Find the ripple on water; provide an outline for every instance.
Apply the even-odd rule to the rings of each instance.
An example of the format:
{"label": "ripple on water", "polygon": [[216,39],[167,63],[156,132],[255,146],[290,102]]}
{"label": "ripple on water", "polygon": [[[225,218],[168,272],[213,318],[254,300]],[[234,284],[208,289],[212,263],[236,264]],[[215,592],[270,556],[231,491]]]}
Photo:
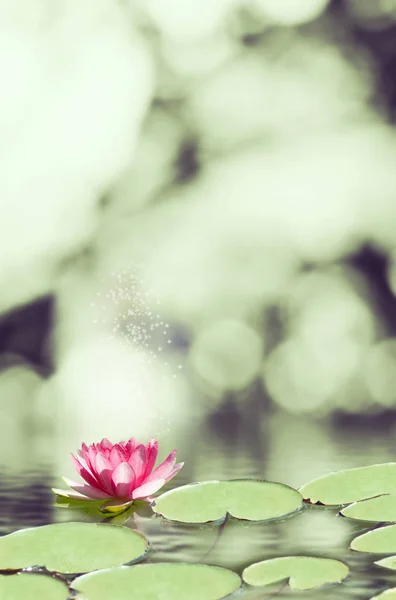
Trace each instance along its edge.
{"label": "ripple on water", "polygon": [[[138,526],[151,542],[150,560],[176,562],[205,562],[233,569],[239,573],[250,563],[280,556],[303,554],[333,557],[345,561],[353,572],[341,585],[325,587],[309,593],[311,600],[367,600],[393,584],[394,574],[372,565],[372,557],[349,551],[348,547],[352,538],[367,527],[336,515],[337,510],[309,506],[301,512],[281,521],[256,524],[252,523],[229,521],[218,539],[219,527],[214,525],[198,526],[170,523],[158,517],[139,519]],[[321,438],[318,432],[318,423],[307,422],[292,434],[297,422],[289,418],[266,421],[262,427],[252,429],[251,436],[235,427],[235,436],[230,440],[209,429],[191,424],[191,430],[179,439],[171,435],[161,443],[166,447],[177,447],[179,458],[187,463],[176,479],[162,489],[164,490],[199,480],[256,477],[293,484],[302,484],[310,477],[319,475],[337,468],[349,468],[360,465],[394,460],[392,435],[379,437],[369,445],[366,434],[359,437],[355,435],[348,445],[344,437],[334,436],[328,428]],[[51,466],[40,465],[35,471],[0,472],[0,536],[22,528],[42,525],[60,520],[77,520],[85,517],[73,511],[53,508],[54,497],[51,488],[62,474]],[[271,587],[278,598],[307,598],[307,593],[292,591],[281,583]],[[250,589],[241,596],[251,599],[263,598],[263,589]],[[319,437],[323,445],[320,452],[316,451]],[[263,436],[264,443],[256,439],[257,434]],[[370,446],[371,458],[366,454]],[[133,527],[131,520],[127,525]]]}
{"label": "ripple on water", "polygon": [[22,528],[30,527],[48,524],[53,521],[53,511],[52,504],[54,500],[54,496],[51,490],[52,480],[52,474],[44,468],[33,472],[21,472],[16,475],[9,475],[0,472],[0,504],[1,508],[0,517],[0,535],[4,535]]}

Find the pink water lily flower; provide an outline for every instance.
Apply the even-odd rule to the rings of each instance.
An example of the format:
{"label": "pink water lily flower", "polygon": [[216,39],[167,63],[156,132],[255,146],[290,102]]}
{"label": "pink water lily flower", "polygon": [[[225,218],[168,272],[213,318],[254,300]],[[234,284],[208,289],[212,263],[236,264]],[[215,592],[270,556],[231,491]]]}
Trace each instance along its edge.
{"label": "pink water lily flower", "polygon": [[83,443],[81,448],[78,452],[78,458],[71,454],[74,465],[85,483],[78,483],[62,478],[75,492],[53,489],[56,494],[68,498],[83,500],[108,500],[106,504],[116,506],[129,504],[136,500],[152,500],[151,496],[180,471],[184,463],[176,463],[176,450],[173,450],[165,460],[153,470],[158,454],[158,441],[151,439],[146,446],[131,438],[126,442],[112,443],[106,437],[99,443],[88,445]]}

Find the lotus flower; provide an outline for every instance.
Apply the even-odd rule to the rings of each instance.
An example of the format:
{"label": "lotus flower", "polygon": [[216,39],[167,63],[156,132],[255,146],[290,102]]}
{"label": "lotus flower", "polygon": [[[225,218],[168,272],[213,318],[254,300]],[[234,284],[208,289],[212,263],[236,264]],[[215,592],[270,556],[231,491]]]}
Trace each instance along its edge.
{"label": "lotus flower", "polygon": [[151,496],[180,471],[184,463],[175,464],[176,450],[173,450],[165,460],[153,470],[158,455],[158,442],[154,439],[150,440],[146,446],[131,438],[126,442],[112,443],[106,437],[99,443],[88,445],[83,443],[81,448],[78,452],[79,459],[71,454],[74,465],[79,474],[86,482],[76,483],[66,478],[62,478],[75,492],[53,489],[57,495],[76,500],[88,500],[97,501],[103,499],[106,507],[114,507],[127,506],[138,500],[152,501]]}

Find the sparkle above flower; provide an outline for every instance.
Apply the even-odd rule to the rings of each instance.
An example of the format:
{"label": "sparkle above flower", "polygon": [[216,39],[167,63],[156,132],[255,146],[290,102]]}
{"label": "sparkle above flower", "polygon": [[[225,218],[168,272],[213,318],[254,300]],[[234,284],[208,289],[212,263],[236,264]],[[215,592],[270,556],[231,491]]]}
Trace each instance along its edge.
{"label": "sparkle above flower", "polygon": [[151,496],[180,471],[184,463],[176,463],[176,450],[173,450],[165,460],[153,470],[158,454],[158,440],[152,439],[145,445],[132,438],[125,442],[114,444],[105,438],[99,443],[95,443],[88,446],[83,443],[81,448],[78,452],[78,458],[71,454],[75,468],[85,483],[76,483],[66,478],[62,478],[74,491],[61,490],[54,488],[53,492],[62,497],[77,500],[90,500],[94,501],[103,500],[108,507],[115,506],[127,506],[138,500],[152,501]]}

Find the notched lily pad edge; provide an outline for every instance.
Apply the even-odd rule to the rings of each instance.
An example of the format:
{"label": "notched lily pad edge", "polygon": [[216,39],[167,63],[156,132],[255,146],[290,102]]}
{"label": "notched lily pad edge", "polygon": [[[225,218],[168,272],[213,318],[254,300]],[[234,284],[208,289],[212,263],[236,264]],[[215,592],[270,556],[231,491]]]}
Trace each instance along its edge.
{"label": "notched lily pad edge", "polygon": [[388,462],[384,463],[378,463],[346,469],[335,470],[315,478],[303,484],[298,490],[302,494],[304,501],[310,504],[315,505],[325,506],[332,507],[338,507],[336,506],[344,507],[353,503],[356,502],[367,500],[383,495],[391,494],[391,492],[384,492],[377,494],[373,496],[364,496],[358,500],[345,502],[344,503],[328,504],[324,503],[319,500],[313,502],[310,497],[305,497],[302,491],[304,487],[307,487],[313,484],[316,484],[334,475],[334,476],[343,473],[355,472],[358,471],[371,468],[387,466],[392,466],[396,467],[396,462]]}
{"label": "notched lily pad edge", "polygon": [[[306,505],[311,506],[315,506],[330,510],[333,509],[340,508],[344,508],[354,503],[355,502],[348,502],[333,504],[326,504],[322,502],[319,500],[314,502],[309,498],[302,496],[303,498],[303,503]],[[360,501],[371,499],[371,497],[369,498],[363,498]],[[376,497],[378,496],[373,496]]]}
{"label": "notched lily pad edge", "polygon": [[[367,500],[371,500],[376,498],[388,494],[376,494],[378,495],[363,498],[359,500],[353,502],[349,502],[334,504],[325,504],[320,501],[313,502],[309,499],[303,498],[303,503],[310,506],[315,506],[322,507],[325,509],[335,509],[339,507],[340,511],[344,509],[353,504],[357,504],[363,502]],[[346,515],[341,515],[344,516]],[[372,521],[375,522],[377,521]]]}
{"label": "notched lily pad edge", "polygon": [[[208,480],[189,483],[172,489],[165,492],[153,500],[151,504],[155,517],[160,518],[172,524],[181,524],[193,526],[212,525],[220,525],[229,520],[235,522],[239,521],[247,523],[259,524],[276,521],[279,522],[286,520],[305,509],[303,497],[298,490],[288,485],[281,482],[265,480],[257,478],[236,478],[238,479],[215,480]],[[295,509],[278,517],[272,517],[267,519],[253,520],[234,516],[228,511],[222,516],[217,519],[197,522],[180,521],[175,519],[171,519],[165,516],[161,513],[154,510],[156,504],[155,500],[161,498],[161,496],[172,493],[181,488],[197,486],[212,483],[228,483],[230,482],[251,482],[275,484],[286,488],[299,494],[301,498],[301,504]]]}
{"label": "notched lily pad edge", "polygon": [[[306,554],[302,555],[295,555],[291,556],[287,555],[281,555],[262,560],[247,566],[243,570],[241,576],[244,585],[251,589],[264,588],[272,585],[284,583],[284,585],[288,585],[291,590],[311,592],[313,590],[319,590],[325,588],[329,588],[338,585],[347,581],[352,576],[351,570],[347,562],[324,555],[317,553],[314,555],[310,555]],[[339,563],[347,567],[348,571],[345,577],[339,580],[331,582],[327,582],[304,590],[299,588],[295,588],[291,586],[290,582],[294,579],[293,576],[287,576],[282,579],[266,584],[258,585],[249,584],[244,578],[244,572],[249,568],[257,564],[263,563],[271,560],[275,560],[281,558],[301,558],[317,558],[337,561]]]}
{"label": "notched lily pad edge", "polygon": [[[245,590],[256,590],[262,588],[266,588],[270,586],[274,586],[278,584],[282,585],[282,588],[288,586],[292,591],[303,592],[307,592],[309,593],[317,590],[321,590],[331,588],[339,585],[344,583],[350,577],[349,573],[345,578],[338,581],[328,582],[312,587],[306,588],[299,588],[292,585],[292,581],[296,579],[292,576],[288,576],[283,579],[280,579],[267,584],[257,585],[248,584],[245,580],[242,585],[246,586]],[[280,591],[275,593],[279,593]]]}
{"label": "notched lily pad edge", "polygon": [[160,513],[155,513],[154,518],[158,518],[175,525],[187,525],[193,527],[201,527],[205,525],[212,525],[219,526],[228,521],[237,522],[249,523],[253,525],[274,522],[283,522],[295,516],[296,514],[304,511],[306,507],[302,506],[289,513],[276,517],[259,520],[255,520],[238,517],[236,517],[227,511],[223,516],[218,519],[198,522],[198,521],[191,522],[187,521],[180,521],[166,517]]}

